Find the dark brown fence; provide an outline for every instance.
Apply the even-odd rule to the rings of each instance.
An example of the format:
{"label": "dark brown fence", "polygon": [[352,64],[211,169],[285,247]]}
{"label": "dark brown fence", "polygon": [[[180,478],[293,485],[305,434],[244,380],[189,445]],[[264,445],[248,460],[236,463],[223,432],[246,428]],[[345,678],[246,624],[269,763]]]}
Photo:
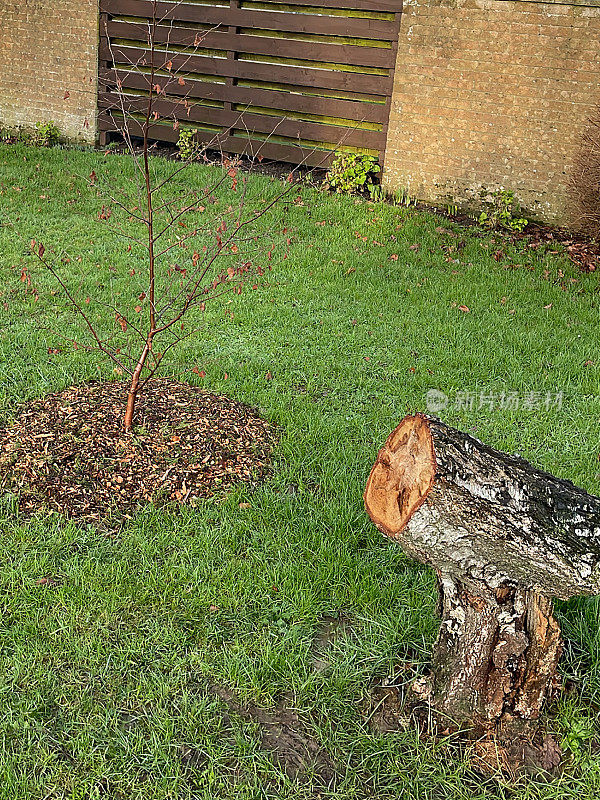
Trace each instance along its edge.
{"label": "dark brown fence", "polygon": [[[398,38],[402,0],[245,0],[190,0],[186,2],[158,2],[154,62],[157,84],[163,75],[166,92],[154,106],[160,118],[151,128],[152,139],[176,143],[182,128],[195,130],[200,141],[213,142],[225,152],[252,154],[293,163],[328,164],[334,150],[357,150],[383,156]],[[147,37],[153,4],[147,0],[101,0],[99,126],[103,136],[122,127],[122,102],[127,112],[141,111],[149,88],[150,55]],[[168,80],[177,70],[185,81]],[[114,88],[120,84],[118,103]]]}

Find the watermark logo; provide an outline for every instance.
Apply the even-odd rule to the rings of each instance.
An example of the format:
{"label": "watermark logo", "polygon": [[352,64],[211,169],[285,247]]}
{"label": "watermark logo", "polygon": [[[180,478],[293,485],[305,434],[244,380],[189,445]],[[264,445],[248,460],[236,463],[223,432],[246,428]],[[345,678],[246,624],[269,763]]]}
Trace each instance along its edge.
{"label": "watermark logo", "polygon": [[452,397],[437,389],[432,388],[426,392],[426,408],[429,413],[438,413],[446,409],[475,411],[510,410],[543,410],[548,412],[562,409],[563,401],[563,391],[536,391],[519,393],[514,391],[491,392],[486,390],[476,391],[459,391]]}
{"label": "watermark logo", "polygon": [[426,394],[426,408],[429,413],[436,413],[445,410],[448,406],[450,401],[448,396],[442,391],[435,389],[430,389]]}

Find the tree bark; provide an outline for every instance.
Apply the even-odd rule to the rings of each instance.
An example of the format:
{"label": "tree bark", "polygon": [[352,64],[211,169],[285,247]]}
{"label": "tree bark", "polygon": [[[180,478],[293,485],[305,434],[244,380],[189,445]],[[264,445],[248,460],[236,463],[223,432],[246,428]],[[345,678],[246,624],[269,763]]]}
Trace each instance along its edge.
{"label": "tree bark", "polygon": [[128,432],[132,431],[135,405],[140,387],[140,377],[148,356],[151,351],[154,333],[151,331],[133,373],[128,394],[127,404],[124,419],[124,430]]}
{"label": "tree bark", "polygon": [[415,687],[417,694],[428,701],[433,708],[442,710],[458,725],[474,726],[478,731],[503,728],[505,736],[524,731],[526,721],[538,719],[548,690],[554,680],[561,649],[560,628],[552,613],[552,604],[547,598],[535,592],[508,586],[491,591],[486,587],[467,586],[449,576],[441,576],[439,583],[442,618],[439,635],[433,653],[430,677]]}
{"label": "tree bark", "polygon": [[431,417],[419,414],[406,417],[386,441],[370,474],[365,491],[365,507],[379,530],[399,543],[410,556],[434,567],[438,575],[442,619],[429,677],[415,683],[415,692],[447,720],[479,730],[503,731],[508,738],[529,727],[533,730],[555,676],[561,649],[560,627],[553,615],[551,597],[568,598],[577,594],[600,594],[600,499],[535,467],[520,458],[497,451]]}
{"label": "tree bark", "polygon": [[563,599],[579,594],[600,594],[600,500],[570,483],[537,469],[521,458],[497,451],[433,418],[418,414],[405,418],[385,443],[370,474],[365,491],[365,505],[373,521],[383,533],[399,542],[410,555],[457,579],[475,580],[493,589],[511,583]]}

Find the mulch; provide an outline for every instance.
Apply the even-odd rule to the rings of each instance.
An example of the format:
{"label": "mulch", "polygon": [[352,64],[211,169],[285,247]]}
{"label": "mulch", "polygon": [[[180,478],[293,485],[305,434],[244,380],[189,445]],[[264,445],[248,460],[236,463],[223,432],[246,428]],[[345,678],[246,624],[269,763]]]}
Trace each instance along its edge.
{"label": "mulch", "polygon": [[528,224],[524,231],[519,233],[498,228],[489,231],[480,227],[476,219],[464,213],[451,214],[443,209],[429,206],[425,204],[419,204],[420,208],[429,210],[466,228],[478,229],[482,235],[492,233],[497,237],[502,237],[508,242],[514,244],[518,243],[534,251],[542,246],[563,248],[572,264],[582,273],[600,272],[600,241],[567,229],[532,222]]}
{"label": "mulch", "polygon": [[559,229],[548,226],[530,224],[521,238],[526,240],[530,248],[534,249],[542,245],[552,246],[556,244],[561,245],[565,250],[569,259],[577,269],[585,273],[600,271],[600,242],[583,235],[578,235],[564,229]]}
{"label": "mulch", "polygon": [[200,499],[221,497],[237,483],[254,487],[268,474],[270,457],[276,438],[275,429],[254,410],[227,397],[169,379],[159,379],[148,383],[137,402],[133,433],[127,435],[122,428],[128,388],[121,382],[89,383],[31,401],[21,407],[14,422],[0,431],[0,489],[17,494],[20,513],[26,517],[55,512],[68,518],[95,524],[120,523],[132,518],[137,508],[145,504],[194,503]]}

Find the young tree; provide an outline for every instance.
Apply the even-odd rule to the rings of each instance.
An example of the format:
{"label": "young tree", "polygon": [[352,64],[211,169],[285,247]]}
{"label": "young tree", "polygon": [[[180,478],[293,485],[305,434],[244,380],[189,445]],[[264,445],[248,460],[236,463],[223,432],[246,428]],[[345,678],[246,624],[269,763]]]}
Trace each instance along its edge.
{"label": "young tree", "polygon": [[[130,192],[112,186],[93,172],[88,179],[89,185],[104,192],[107,200],[98,217],[117,225],[118,232],[125,237],[131,265],[130,297],[138,298],[134,318],[127,303],[107,303],[99,298],[80,298],[60,268],[65,254],[54,252],[36,238],[30,243],[35,257],[60,285],[69,305],[75,309],[87,332],[87,344],[72,338],[72,343],[99,351],[114,362],[118,371],[128,376],[127,400],[123,423],[126,432],[132,429],[137,398],[150,378],[155,374],[167,352],[199,329],[187,326],[187,318],[193,308],[204,312],[205,304],[228,292],[240,293],[251,275],[263,275],[269,264],[277,240],[277,224],[271,227],[272,234],[268,239],[257,231],[256,221],[282,204],[282,200],[293,188],[293,177],[258,206],[247,201],[247,178],[239,175],[240,160],[221,159],[221,169],[214,180],[200,191],[181,186],[181,175],[197,157],[219,148],[219,135],[173,168],[166,178],[160,177],[152,159],[154,125],[170,124],[179,131],[180,123],[176,111],[190,107],[185,95],[166,103],[164,99],[172,84],[185,88],[184,63],[174,70],[168,38],[165,49],[156,47],[158,28],[164,36],[166,19],[158,17],[159,1],[153,0],[147,26],[147,50],[136,63],[128,63],[128,70],[145,79],[146,91],[134,96],[125,92],[116,68],[111,79],[114,101],[110,110],[118,119],[116,127],[135,168]],[[114,329],[108,334],[100,330],[89,309],[96,302],[114,319]],[[205,214],[206,207],[215,203],[215,193],[229,191],[231,203],[222,214]],[[137,293],[140,265],[145,279],[141,292]],[[196,35],[192,52],[200,46],[202,39]]]}

